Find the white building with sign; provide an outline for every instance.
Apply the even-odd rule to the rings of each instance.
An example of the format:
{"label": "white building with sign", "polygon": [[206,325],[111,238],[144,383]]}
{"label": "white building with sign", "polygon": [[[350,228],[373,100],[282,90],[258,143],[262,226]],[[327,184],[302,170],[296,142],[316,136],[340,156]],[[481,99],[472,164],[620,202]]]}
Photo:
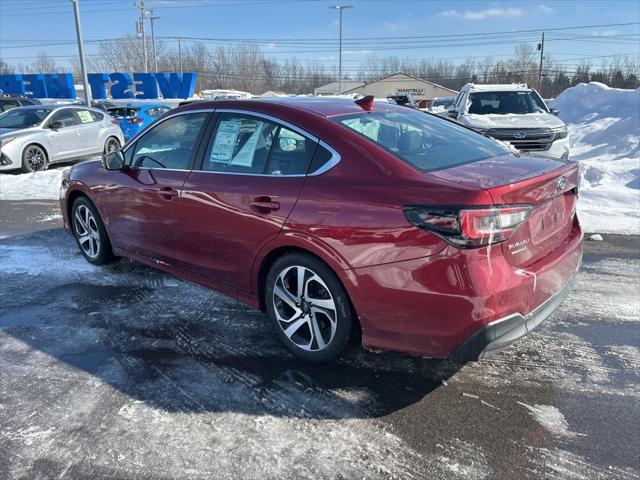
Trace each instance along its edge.
{"label": "white building with sign", "polygon": [[342,92],[346,94],[359,93],[363,95],[372,95],[377,98],[384,98],[390,95],[401,93],[409,93],[419,103],[421,108],[427,107],[430,101],[438,97],[455,96],[459,92],[425,80],[400,72]]}

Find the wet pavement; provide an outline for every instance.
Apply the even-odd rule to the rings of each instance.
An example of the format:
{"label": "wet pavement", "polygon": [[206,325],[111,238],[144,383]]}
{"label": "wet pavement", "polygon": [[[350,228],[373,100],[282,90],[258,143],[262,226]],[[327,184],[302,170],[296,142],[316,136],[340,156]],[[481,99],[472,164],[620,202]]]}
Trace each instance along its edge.
{"label": "wet pavement", "polygon": [[334,365],[310,366],[291,357],[278,343],[264,315],[222,295],[124,259],[107,267],[94,267],[83,260],[71,238],[62,231],[55,202],[4,202],[0,207],[0,479],[215,479],[219,478],[308,479],[414,478],[561,479],[640,479],[640,237],[606,236],[603,242],[587,241],[583,267],[574,291],[555,314],[528,337],[490,360],[465,366],[389,353],[372,353],[355,346]]}

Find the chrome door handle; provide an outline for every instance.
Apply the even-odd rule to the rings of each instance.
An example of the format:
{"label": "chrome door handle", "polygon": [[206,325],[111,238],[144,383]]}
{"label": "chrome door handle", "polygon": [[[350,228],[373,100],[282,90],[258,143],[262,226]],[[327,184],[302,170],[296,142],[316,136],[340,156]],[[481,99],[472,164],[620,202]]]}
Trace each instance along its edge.
{"label": "chrome door handle", "polygon": [[170,187],[164,187],[157,191],[158,196],[163,199],[168,200],[170,200],[178,196],[179,192],[175,190]]}
{"label": "chrome door handle", "polygon": [[256,197],[251,200],[250,205],[259,211],[266,212],[278,210],[280,207],[280,202],[274,201],[269,197],[265,196],[259,196],[261,197]]}

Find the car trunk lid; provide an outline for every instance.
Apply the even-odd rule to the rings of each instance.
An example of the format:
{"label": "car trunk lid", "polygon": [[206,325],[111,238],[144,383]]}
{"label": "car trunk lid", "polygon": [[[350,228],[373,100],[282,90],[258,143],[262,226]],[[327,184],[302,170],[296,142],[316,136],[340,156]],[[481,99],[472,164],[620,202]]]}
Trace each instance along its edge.
{"label": "car trunk lid", "polygon": [[510,264],[517,267],[526,267],[554,250],[570,233],[575,211],[579,178],[578,163],[532,156],[503,156],[471,163],[432,173],[439,178],[474,186],[487,190],[496,206],[507,205],[529,205],[533,207],[528,217],[514,232],[509,239],[501,243],[503,253]]}

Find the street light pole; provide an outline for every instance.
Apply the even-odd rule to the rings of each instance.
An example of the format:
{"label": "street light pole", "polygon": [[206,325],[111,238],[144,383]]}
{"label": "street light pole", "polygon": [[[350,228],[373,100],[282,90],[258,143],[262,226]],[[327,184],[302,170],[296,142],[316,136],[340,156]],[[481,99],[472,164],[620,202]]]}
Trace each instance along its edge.
{"label": "street light pole", "polygon": [[79,8],[79,0],[70,0],[73,6],[75,23],[77,38],[80,65],[83,85],[84,91],[85,103],[87,106],[91,106],[91,101],[85,62],[83,46]]}
{"label": "street light pole", "polygon": [[158,73],[158,62],[156,46],[156,40],[154,28],[154,20],[160,19],[160,17],[153,16],[153,9],[149,9],[150,15],[149,20],[150,20],[152,40],[152,44],[154,63],[154,72]]}
{"label": "street light pole", "polygon": [[353,6],[347,5],[341,6],[330,6],[329,9],[335,9],[339,11],[339,51],[338,74],[338,94],[342,94],[342,36],[343,14],[343,10],[353,8]]}

